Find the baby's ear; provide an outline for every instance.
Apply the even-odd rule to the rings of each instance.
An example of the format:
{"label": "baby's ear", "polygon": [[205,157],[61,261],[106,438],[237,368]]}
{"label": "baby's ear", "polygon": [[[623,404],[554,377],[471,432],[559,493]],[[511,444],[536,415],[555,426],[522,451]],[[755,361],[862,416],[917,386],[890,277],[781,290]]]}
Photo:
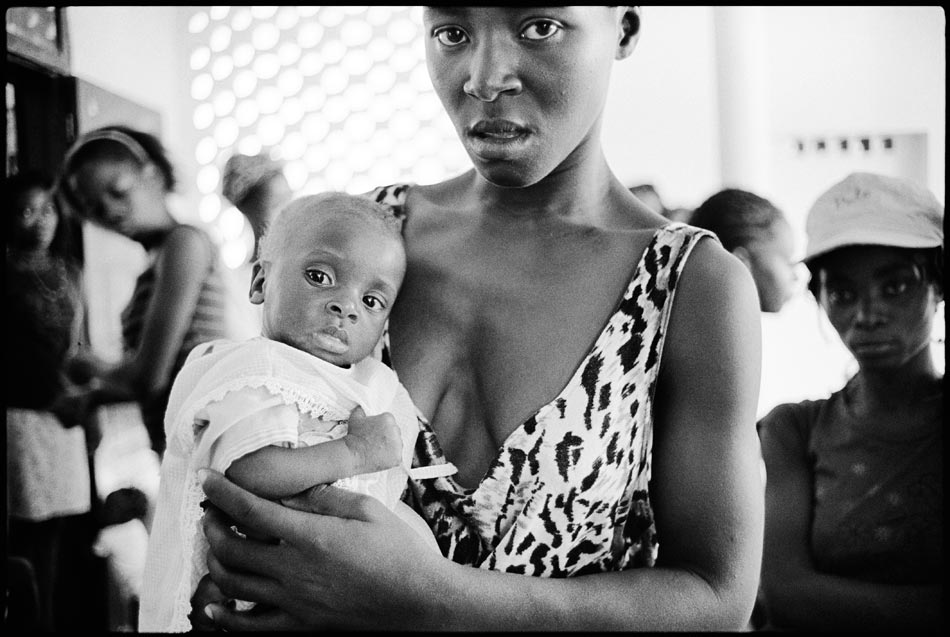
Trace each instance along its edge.
{"label": "baby's ear", "polygon": [[261,304],[264,300],[264,293],[265,271],[263,262],[259,259],[253,262],[251,281],[249,292],[249,299],[252,304]]}

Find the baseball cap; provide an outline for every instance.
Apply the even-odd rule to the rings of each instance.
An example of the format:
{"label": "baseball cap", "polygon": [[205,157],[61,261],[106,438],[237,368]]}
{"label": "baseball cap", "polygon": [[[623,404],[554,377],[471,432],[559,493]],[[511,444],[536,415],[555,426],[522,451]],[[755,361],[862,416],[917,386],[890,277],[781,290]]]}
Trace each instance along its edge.
{"label": "baseball cap", "polygon": [[805,262],[838,248],[850,245],[878,245],[908,248],[927,248],[943,246],[943,207],[929,190],[909,180],[866,172],[855,172],[831,187],[818,198],[810,210],[806,220],[806,247]]}

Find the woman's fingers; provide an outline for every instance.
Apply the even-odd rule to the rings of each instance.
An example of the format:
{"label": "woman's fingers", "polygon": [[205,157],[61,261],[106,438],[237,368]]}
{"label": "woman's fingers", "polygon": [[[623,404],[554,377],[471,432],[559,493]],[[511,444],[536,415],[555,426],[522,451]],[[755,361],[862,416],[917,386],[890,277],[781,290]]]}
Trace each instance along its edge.
{"label": "woman's fingers", "polygon": [[313,626],[304,626],[285,611],[275,607],[258,607],[245,611],[231,609],[222,604],[214,603],[207,607],[206,612],[210,614],[209,621],[213,621],[215,627],[229,631],[283,631],[313,629]]}
{"label": "woman's fingers", "polygon": [[295,496],[281,500],[282,504],[294,510],[353,520],[369,521],[374,518],[378,507],[384,506],[374,498],[345,489],[328,485],[317,485]]}
{"label": "woman's fingers", "polygon": [[210,617],[203,611],[209,603],[223,603],[227,601],[227,597],[207,574],[201,578],[191,599],[192,610],[189,616],[193,629],[197,631],[211,631],[217,629]]}
{"label": "woman's fingers", "polygon": [[209,553],[213,553],[224,565],[239,565],[241,571],[268,577],[281,572],[278,566],[281,559],[286,559],[285,554],[288,550],[286,546],[268,541],[256,540],[246,535],[239,535],[235,532],[233,520],[216,507],[211,507],[205,512],[202,522],[203,530],[209,544]]}
{"label": "woman's fingers", "polygon": [[[208,574],[212,579],[225,598],[246,600],[261,603],[274,604],[284,599],[284,594],[279,581],[272,578],[245,571],[240,571],[230,568],[217,558],[214,553],[209,551],[207,558]],[[222,600],[211,600],[220,602]]]}
{"label": "woman's fingers", "polygon": [[256,535],[265,537],[290,538],[296,526],[289,513],[293,513],[281,505],[256,496],[231,482],[220,473],[210,470],[199,470],[198,476],[206,495],[223,512],[232,519],[237,521]]}

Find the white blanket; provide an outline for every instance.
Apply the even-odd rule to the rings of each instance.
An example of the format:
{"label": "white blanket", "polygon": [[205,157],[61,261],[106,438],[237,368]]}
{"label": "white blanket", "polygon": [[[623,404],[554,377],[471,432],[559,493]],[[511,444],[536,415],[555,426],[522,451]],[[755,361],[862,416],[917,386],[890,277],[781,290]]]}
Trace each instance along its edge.
{"label": "white blanket", "polygon": [[[387,411],[393,415],[403,434],[402,462],[400,467],[338,481],[334,484],[376,497],[436,545],[424,522],[400,501],[410,470],[414,446],[419,430],[415,407],[393,371],[372,357],[345,369],[278,342],[259,337],[241,342],[219,340],[194,348],[174,382],[165,419],[167,446],[162,462],[158,501],[150,535],[141,602],[139,629],[144,632],[189,632],[190,598],[200,578],[206,573],[207,542],[200,528],[202,492],[195,473],[199,468],[212,468],[223,473],[235,459],[268,445],[307,446],[338,438],[346,434],[346,421],[353,408],[360,405],[368,416]],[[440,475],[455,473],[453,464],[437,468]],[[427,466],[424,477],[432,477],[433,468]]]}

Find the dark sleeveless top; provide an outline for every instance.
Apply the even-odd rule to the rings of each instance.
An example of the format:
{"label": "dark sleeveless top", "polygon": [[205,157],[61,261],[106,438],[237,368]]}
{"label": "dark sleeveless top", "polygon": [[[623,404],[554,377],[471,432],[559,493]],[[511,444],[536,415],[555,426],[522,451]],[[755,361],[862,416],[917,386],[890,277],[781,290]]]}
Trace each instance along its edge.
{"label": "dark sleeveless top", "polygon": [[[226,314],[228,291],[226,287],[216,246],[205,232],[194,226],[183,225],[176,228],[171,232],[195,232],[200,234],[211,255],[211,265],[205,274],[194,313],[176,357],[175,363],[166,381],[164,390],[141,402],[142,416],[155,448],[164,450],[164,414],[172,382],[192,349],[203,342],[228,337]],[[123,346],[126,351],[136,351],[140,344],[148,306],[154,292],[155,272],[154,261],[137,278],[131,299],[121,314],[121,321]]]}

